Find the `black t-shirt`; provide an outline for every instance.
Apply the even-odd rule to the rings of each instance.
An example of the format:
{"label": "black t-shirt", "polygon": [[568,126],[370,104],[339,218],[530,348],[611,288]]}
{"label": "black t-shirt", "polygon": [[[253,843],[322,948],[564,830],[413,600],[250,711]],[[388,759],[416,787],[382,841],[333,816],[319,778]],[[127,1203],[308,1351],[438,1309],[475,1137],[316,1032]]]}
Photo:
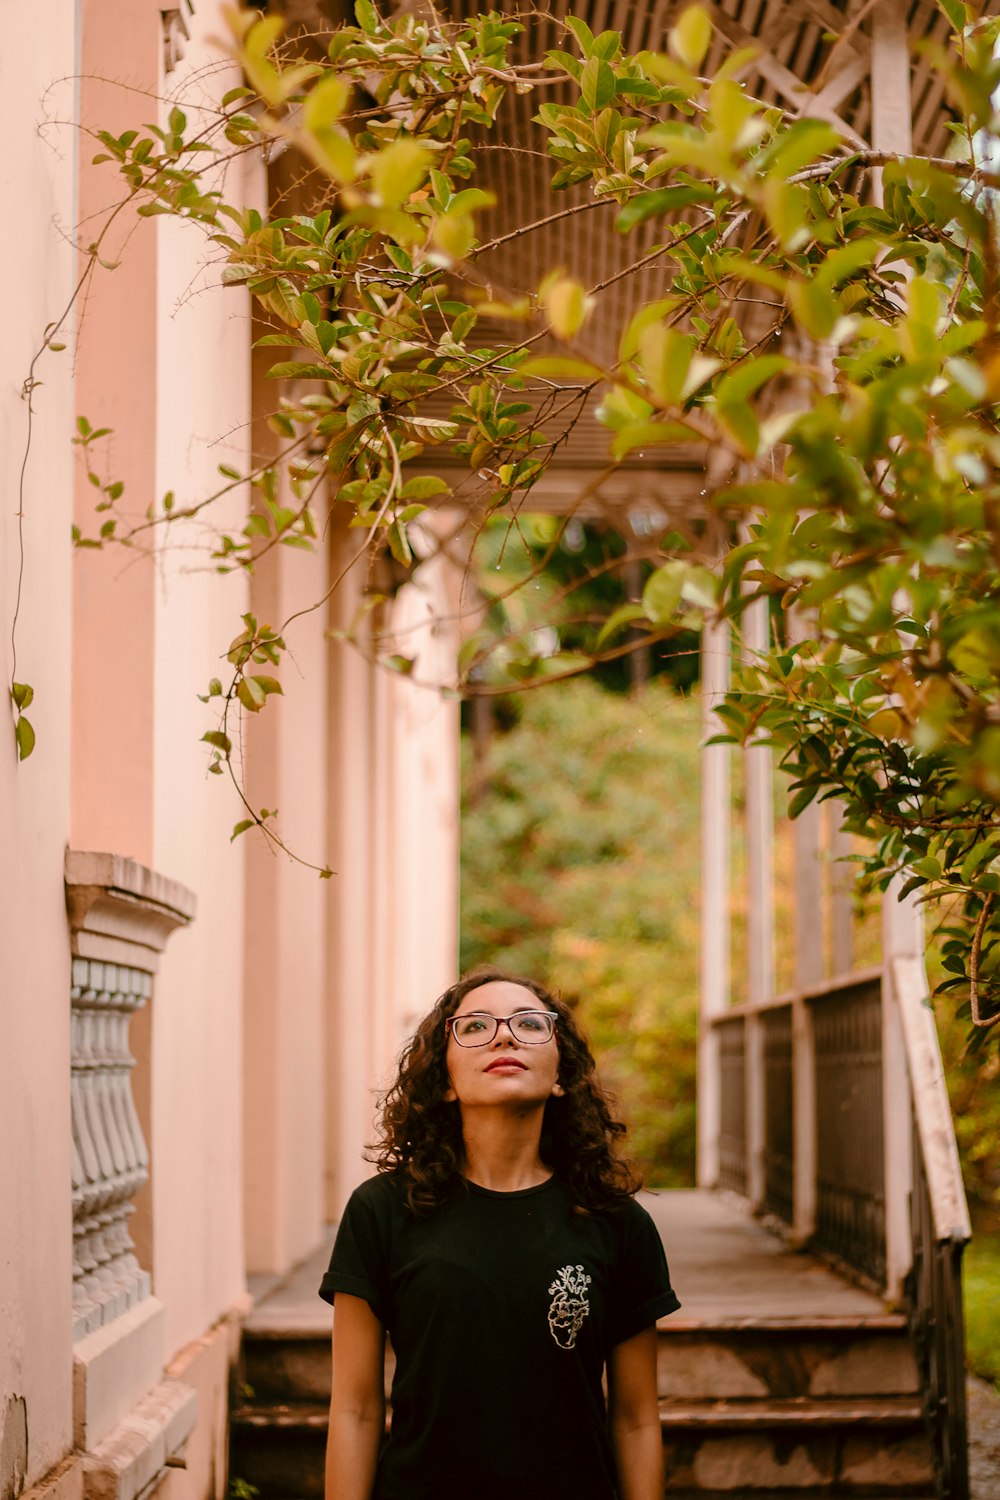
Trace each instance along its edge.
{"label": "black t-shirt", "polygon": [[677,1308],[660,1237],[648,1213],[632,1199],[611,1212],[576,1214],[567,1188],[556,1177],[523,1192],[497,1193],[469,1183],[468,1190],[426,1217],[408,1211],[398,1179],[383,1173],[356,1189],[345,1210],[320,1295],[332,1302],[337,1291],[365,1299],[388,1331],[396,1356],[391,1433],[380,1458],[372,1500],[613,1500],[617,1490],[601,1377],[611,1349]]}

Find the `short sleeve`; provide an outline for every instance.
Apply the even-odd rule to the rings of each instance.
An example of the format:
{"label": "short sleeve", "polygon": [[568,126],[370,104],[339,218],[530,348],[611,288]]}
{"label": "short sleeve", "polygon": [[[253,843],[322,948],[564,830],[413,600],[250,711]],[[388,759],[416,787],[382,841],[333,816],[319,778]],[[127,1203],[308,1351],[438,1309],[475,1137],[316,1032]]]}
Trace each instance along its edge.
{"label": "short sleeve", "polygon": [[368,1303],[379,1320],[386,1323],[389,1297],[388,1252],[391,1230],[391,1206],[385,1180],[375,1178],[365,1183],[351,1195],[339,1225],[329,1266],[319,1287],[319,1296],[332,1304],[338,1292],[362,1298]]}
{"label": "short sleeve", "polygon": [[623,1214],[622,1243],[609,1325],[609,1343],[612,1347],[632,1337],[661,1318],[679,1309],[681,1304],[672,1287],[662,1240],[654,1222],[644,1208],[633,1201]]}

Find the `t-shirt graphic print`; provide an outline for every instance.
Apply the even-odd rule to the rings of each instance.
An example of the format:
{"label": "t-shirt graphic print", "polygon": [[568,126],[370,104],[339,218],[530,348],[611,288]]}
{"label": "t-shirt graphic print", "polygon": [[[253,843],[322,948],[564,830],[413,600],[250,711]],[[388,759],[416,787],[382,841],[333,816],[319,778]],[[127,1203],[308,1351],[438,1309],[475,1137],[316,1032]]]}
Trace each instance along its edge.
{"label": "t-shirt graphic print", "polygon": [[501,1194],[469,1183],[437,1210],[416,1216],[407,1209],[401,1180],[382,1173],[358,1187],[346,1207],[321,1293],[330,1302],[343,1293],[366,1300],[386,1329],[395,1354],[390,1433],[380,1455],[371,1500],[594,1500],[617,1500],[617,1479],[601,1379],[611,1350],[677,1308],[660,1237],[647,1211],[632,1199],[613,1210],[580,1214],[565,1184],[556,1177],[527,1190]]}
{"label": "t-shirt graphic print", "polygon": [[548,1316],[549,1327],[553,1337],[560,1347],[571,1350],[574,1346],[584,1320],[590,1311],[587,1294],[592,1278],[585,1273],[582,1265],[566,1265],[561,1268],[549,1288],[551,1299]]}

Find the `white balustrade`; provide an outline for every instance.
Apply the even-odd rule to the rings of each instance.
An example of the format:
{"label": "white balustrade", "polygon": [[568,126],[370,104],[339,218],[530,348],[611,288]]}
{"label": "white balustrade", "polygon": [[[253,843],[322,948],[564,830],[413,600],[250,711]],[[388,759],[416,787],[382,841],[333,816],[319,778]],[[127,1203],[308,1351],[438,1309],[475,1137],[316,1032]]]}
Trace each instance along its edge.
{"label": "white balustrade", "polygon": [[130,1017],[151,995],[152,975],[140,969],[77,957],[72,960],[71,1030],[72,1195],[74,1260],[74,1340],[110,1321],[150,1294],[150,1275],[138,1265],[128,1225],[134,1196],[148,1178],[148,1153],[132,1096],[131,1075],[134,1063],[129,1047]]}

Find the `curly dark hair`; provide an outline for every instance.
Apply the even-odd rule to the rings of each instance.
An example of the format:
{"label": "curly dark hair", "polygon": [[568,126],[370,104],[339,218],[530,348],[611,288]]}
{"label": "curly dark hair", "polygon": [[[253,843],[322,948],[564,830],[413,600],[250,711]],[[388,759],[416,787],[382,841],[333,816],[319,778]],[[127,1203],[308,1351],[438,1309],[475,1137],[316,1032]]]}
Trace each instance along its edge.
{"label": "curly dark hair", "polygon": [[578,1211],[589,1212],[618,1207],[642,1186],[629,1164],[615,1150],[627,1127],[616,1117],[613,1101],[597,1081],[594,1058],[568,1004],[535,981],[494,968],[478,968],[447,989],[420,1024],[401,1055],[397,1078],[382,1099],[377,1139],[367,1154],[380,1172],[399,1174],[408,1206],[415,1214],[433,1210],[462,1189],[463,1140],[459,1105],[444,1098],[450,1084],[446,1064],[447,1035],[445,1024],[468,994],[480,986],[497,981],[511,982],[528,990],[558,1015],[559,1081],[565,1093],[546,1103],[540,1146],[540,1157],[567,1186]]}

